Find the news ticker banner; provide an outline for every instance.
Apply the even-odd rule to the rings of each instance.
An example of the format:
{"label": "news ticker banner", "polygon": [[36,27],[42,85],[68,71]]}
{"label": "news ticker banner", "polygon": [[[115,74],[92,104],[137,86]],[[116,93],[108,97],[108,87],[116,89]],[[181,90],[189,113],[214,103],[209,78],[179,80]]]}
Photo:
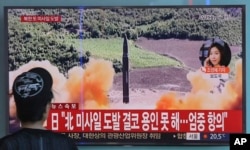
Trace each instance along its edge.
{"label": "news ticker banner", "polygon": [[92,143],[99,144],[106,144],[112,142],[122,144],[129,144],[133,143],[142,144],[170,144],[191,143],[200,144],[209,143],[213,144],[216,143],[228,145],[230,140],[230,133],[241,133],[245,130],[243,129],[242,110],[114,110],[110,109],[102,110],[80,110],[77,103],[53,103],[47,121],[47,128],[56,132],[59,132],[75,140],[78,145],[87,145]]}
{"label": "news ticker banner", "polygon": [[96,132],[138,132],[136,133],[145,132],[165,133],[174,132],[189,132],[224,133],[240,133],[243,131],[242,110],[87,110],[71,109],[79,106],[72,104],[70,106],[66,105],[61,108],[60,104],[51,108],[47,121],[47,128],[54,131],[59,132],[83,132],[87,133]]}

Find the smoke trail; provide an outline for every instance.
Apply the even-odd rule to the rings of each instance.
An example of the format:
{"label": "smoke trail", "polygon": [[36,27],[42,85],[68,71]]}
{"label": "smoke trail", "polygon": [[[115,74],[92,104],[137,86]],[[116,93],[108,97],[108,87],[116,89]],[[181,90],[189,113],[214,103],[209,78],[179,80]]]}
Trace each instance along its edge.
{"label": "smoke trail", "polygon": [[[90,59],[89,63],[86,65],[86,69],[85,70],[80,70],[79,72],[79,68],[73,68],[73,69],[69,71],[69,78],[66,87],[70,94],[70,98],[69,99],[73,102],[78,102],[81,95],[81,93],[83,93],[84,105],[85,106],[80,108],[84,108],[86,109],[90,108],[92,109],[101,108],[109,108],[108,92],[111,87],[112,87],[114,75],[115,73],[111,62],[100,59]],[[83,80],[83,84],[82,86],[80,80]],[[83,71],[83,73],[78,73],[81,71]],[[83,88],[80,87],[83,86]],[[83,91],[80,90],[82,89]]]}
{"label": "smoke trail", "polygon": [[202,75],[202,72],[199,70],[195,72],[190,72],[187,76],[187,78],[190,82],[192,86],[191,92],[186,94],[185,96],[180,96],[176,93],[172,92],[167,93],[160,98],[156,105],[156,109],[171,109],[188,110],[193,109],[197,110],[202,109],[219,110],[234,109],[241,109],[242,107],[242,60],[238,60],[235,67],[236,69],[236,74],[234,79],[232,80],[227,81],[225,84],[224,90],[220,93],[210,93],[209,91],[212,87],[212,85],[209,80],[204,79]]}

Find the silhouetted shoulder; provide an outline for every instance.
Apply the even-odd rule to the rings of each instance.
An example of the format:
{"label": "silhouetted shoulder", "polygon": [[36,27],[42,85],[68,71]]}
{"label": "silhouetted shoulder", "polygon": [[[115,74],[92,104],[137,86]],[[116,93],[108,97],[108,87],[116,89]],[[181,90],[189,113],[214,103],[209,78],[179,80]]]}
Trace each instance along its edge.
{"label": "silhouetted shoulder", "polygon": [[62,134],[53,132],[47,130],[31,129],[21,129],[21,130],[13,134],[6,136],[0,140],[0,150],[13,150],[20,149],[31,150],[35,149],[54,150],[77,150],[77,147],[72,139]]}

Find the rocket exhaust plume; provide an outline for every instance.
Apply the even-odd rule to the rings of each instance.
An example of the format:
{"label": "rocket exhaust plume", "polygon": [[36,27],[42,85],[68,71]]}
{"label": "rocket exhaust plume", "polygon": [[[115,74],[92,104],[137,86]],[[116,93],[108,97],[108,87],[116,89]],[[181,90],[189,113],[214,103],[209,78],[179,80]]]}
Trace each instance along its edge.
{"label": "rocket exhaust plume", "polygon": [[189,110],[193,109],[198,110],[207,110],[205,109],[214,110],[231,110],[242,109],[242,60],[238,60],[235,65],[236,71],[234,79],[228,80],[230,81],[225,82],[225,86],[221,93],[211,93],[209,92],[213,86],[209,80],[204,79],[200,70],[195,72],[191,72],[186,76],[191,83],[192,87],[191,91],[184,96],[179,95],[175,92],[171,92],[167,93],[160,98],[156,105],[156,109],[166,109],[185,110]]}
{"label": "rocket exhaust plume", "polygon": [[111,88],[113,83],[114,74],[115,74],[112,64],[112,62],[101,59],[90,59],[90,60],[86,65],[86,66],[85,70],[79,67],[75,67],[70,70],[69,71],[69,77],[66,86],[70,96],[69,99],[73,102],[79,102],[80,109],[105,109],[109,108],[108,92]]}
{"label": "rocket exhaust plume", "polygon": [[126,34],[124,34],[123,50],[123,55],[122,59],[123,65],[123,103],[128,104],[129,102],[129,65],[128,50],[128,43]]}

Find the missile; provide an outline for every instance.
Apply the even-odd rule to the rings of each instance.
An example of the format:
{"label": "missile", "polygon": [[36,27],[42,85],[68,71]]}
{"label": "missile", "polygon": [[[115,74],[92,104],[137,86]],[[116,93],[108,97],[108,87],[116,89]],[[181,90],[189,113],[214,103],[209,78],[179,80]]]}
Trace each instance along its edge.
{"label": "missile", "polygon": [[123,102],[124,104],[128,104],[129,102],[129,64],[128,49],[128,42],[126,34],[124,34],[123,50],[123,55],[122,59],[123,67]]}

